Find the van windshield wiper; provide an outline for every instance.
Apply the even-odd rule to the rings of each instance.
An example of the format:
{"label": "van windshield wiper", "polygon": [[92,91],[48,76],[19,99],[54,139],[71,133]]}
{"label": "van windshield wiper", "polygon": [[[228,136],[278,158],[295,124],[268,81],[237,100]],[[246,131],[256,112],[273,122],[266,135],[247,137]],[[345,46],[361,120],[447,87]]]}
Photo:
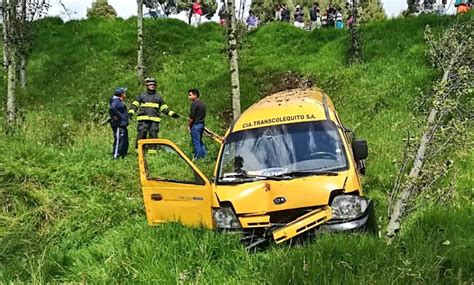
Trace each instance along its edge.
{"label": "van windshield wiper", "polygon": [[238,173],[227,173],[223,175],[225,176],[220,177],[221,182],[236,182],[242,180],[248,180],[252,181],[261,180],[273,180],[278,181],[291,179],[292,177],[288,175],[277,175],[273,176],[258,175],[248,174],[244,172],[240,172]]}
{"label": "van windshield wiper", "polygon": [[295,177],[299,177],[315,175],[322,176],[337,176],[338,174],[338,172],[331,171],[317,170],[304,170],[300,171],[296,171],[285,173],[282,174],[282,175]]}

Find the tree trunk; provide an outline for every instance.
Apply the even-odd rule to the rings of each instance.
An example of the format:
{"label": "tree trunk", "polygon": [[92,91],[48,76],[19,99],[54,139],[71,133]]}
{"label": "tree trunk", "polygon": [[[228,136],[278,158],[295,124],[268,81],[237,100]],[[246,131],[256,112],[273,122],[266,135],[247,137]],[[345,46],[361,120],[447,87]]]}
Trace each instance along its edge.
{"label": "tree trunk", "polygon": [[[386,234],[390,241],[400,229],[401,225],[400,224],[401,219],[405,213],[408,202],[414,191],[416,181],[419,177],[423,166],[426,153],[430,140],[435,129],[435,124],[439,111],[435,105],[430,112],[427,121],[425,131],[422,137],[411,169],[408,177],[409,183],[400,194],[391,214]],[[442,82],[446,82],[451,71],[451,68],[458,58],[454,55],[449,66],[444,72],[442,79]]]}
{"label": "tree trunk", "polygon": [[17,2],[16,0],[6,1],[2,1],[3,7],[3,20],[5,28],[5,41],[4,45],[7,65],[7,94],[6,117],[6,122],[7,132],[14,129],[16,120],[16,94],[17,72],[17,48],[14,42],[12,42],[15,27],[13,22],[16,18],[16,6]]}
{"label": "tree trunk", "polygon": [[353,18],[351,19],[353,20],[349,27],[350,32],[351,36],[351,45],[349,57],[349,63],[351,64],[356,63],[361,61],[361,45],[357,29],[358,13],[358,5],[357,0],[353,0],[352,5],[351,14]]}
{"label": "tree trunk", "polygon": [[7,130],[13,130],[15,125],[16,119],[16,97],[17,67],[16,48],[12,45],[11,45],[8,52],[9,58],[8,72],[7,95]]}
{"label": "tree trunk", "polygon": [[3,23],[2,27],[3,29],[3,66],[6,72],[8,68],[8,55],[7,55],[9,47],[8,42],[9,42],[8,37],[8,23],[9,25],[8,19],[7,4],[7,0],[2,0],[1,3],[2,7],[1,8]]}
{"label": "tree trunk", "polygon": [[24,89],[26,88],[27,82],[27,70],[26,72],[27,61],[26,54],[22,52],[20,54],[20,80],[21,88]]}
{"label": "tree trunk", "polygon": [[143,0],[137,0],[138,11],[137,16],[137,30],[138,42],[137,69],[137,75],[140,86],[143,82],[144,78],[144,70],[143,55],[144,51],[143,42]]}
{"label": "tree trunk", "polygon": [[27,58],[26,44],[27,46],[26,39],[26,33],[27,33],[25,25],[27,24],[27,0],[20,0],[21,6],[21,19],[23,27],[21,29],[21,46],[19,51],[20,61],[19,67],[20,69],[20,80],[21,88],[24,89],[26,88],[26,80],[27,76],[26,72]]}
{"label": "tree trunk", "polygon": [[236,26],[235,9],[234,0],[230,0],[228,6],[227,5],[230,24],[230,30],[228,34],[229,55],[230,67],[231,80],[232,92],[232,106],[234,122],[241,114],[240,97],[240,84],[239,79],[238,56],[237,44],[236,31]]}

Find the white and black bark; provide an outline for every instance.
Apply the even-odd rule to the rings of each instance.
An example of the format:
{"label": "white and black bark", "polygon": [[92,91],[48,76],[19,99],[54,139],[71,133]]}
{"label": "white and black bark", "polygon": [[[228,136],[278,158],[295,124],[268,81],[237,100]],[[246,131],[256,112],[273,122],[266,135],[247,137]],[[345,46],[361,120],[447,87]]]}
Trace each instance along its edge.
{"label": "white and black bark", "polygon": [[3,30],[3,67],[6,72],[8,68],[8,55],[7,57],[8,49],[8,21],[7,0],[2,0],[1,3],[1,10],[3,22],[2,28]]}
{"label": "white and black bark", "polygon": [[27,64],[28,34],[27,7],[27,0],[20,0],[20,8],[21,6],[20,14],[21,19],[20,24],[21,24],[20,33],[20,39],[21,43],[19,49],[19,65],[20,85],[22,89],[26,89],[27,79],[27,75],[26,68]]}
{"label": "white and black bark", "polygon": [[6,114],[7,130],[10,131],[15,128],[16,120],[16,108],[17,110],[16,101],[16,97],[17,75],[17,67],[16,48],[13,44],[9,48],[8,55],[10,59],[7,61],[9,62],[7,70],[7,76],[8,80],[7,87],[7,99]]}
{"label": "white and black bark", "polygon": [[17,0],[2,0],[2,7],[4,30],[4,47],[5,65],[7,72],[7,90],[6,113],[6,128],[8,132],[14,128],[16,120],[16,95],[17,73],[17,43],[18,33],[15,28],[17,27],[16,22]]}
{"label": "white and black bark", "polygon": [[352,22],[349,27],[350,34],[351,38],[351,46],[349,52],[349,63],[351,64],[360,62],[362,59],[362,53],[361,42],[359,37],[358,30],[357,30],[359,17],[358,12],[358,2],[357,0],[353,0],[352,3],[351,9]]}
{"label": "white and black bark", "polygon": [[137,0],[137,8],[138,6],[137,15],[137,45],[138,43],[137,52],[137,76],[139,84],[142,84],[144,79],[144,60],[143,56],[144,56],[143,34],[143,0]]}
{"label": "white and black bark", "polygon": [[16,113],[17,107],[16,105],[18,74],[21,74],[22,86],[26,86],[26,76],[27,52],[32,43],[34,34],[31,23],[40,16],[50,6],[44,0],[2,0],[2,8],[4,40],[3,46],[4,50],[4,67],[7,73],[7,89],[6,112],[6,127],[7,131],[13,130],[16,123]]}
{"label": "white and black bark", "polygon": [[235,13],[235,4],[234,0],[229,0],[227,6],[229,21],[228,41],[229,55],[229,60],[231,80],[232,107],[233,115],[233,119],[235,120],[241,115],[240,94],[239,67],[238,60],[237,30],[237,23]]}

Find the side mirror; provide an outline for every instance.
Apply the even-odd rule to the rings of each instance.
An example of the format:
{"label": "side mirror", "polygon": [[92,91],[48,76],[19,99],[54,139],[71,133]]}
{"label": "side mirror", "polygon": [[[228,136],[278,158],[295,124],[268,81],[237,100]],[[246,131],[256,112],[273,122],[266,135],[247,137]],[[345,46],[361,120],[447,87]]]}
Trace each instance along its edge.
{"label": "side mirror", "polygon": [[367,142],[366,140],[354,138],[352,141],[352,146],[354,157],[356,161],[360,161],[366,159],[368,156],[368,147]]}

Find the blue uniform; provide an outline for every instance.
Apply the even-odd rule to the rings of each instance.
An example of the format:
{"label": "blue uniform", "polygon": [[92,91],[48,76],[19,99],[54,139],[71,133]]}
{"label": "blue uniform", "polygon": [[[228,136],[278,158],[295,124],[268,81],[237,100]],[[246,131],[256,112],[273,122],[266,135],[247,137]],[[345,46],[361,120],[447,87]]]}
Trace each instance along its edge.
{"label": "blue uniform", "polygon": [[113,132],[114,137],[113,148],[113,158],[116,159],[120,157],[124,157],[127,155],[129,142],[128,141],[128,130],[129,118],[128,111],[126,106],[118,96],[113,96],[110,100],[110,106],[109,110],[110,118],[110,122]]}

